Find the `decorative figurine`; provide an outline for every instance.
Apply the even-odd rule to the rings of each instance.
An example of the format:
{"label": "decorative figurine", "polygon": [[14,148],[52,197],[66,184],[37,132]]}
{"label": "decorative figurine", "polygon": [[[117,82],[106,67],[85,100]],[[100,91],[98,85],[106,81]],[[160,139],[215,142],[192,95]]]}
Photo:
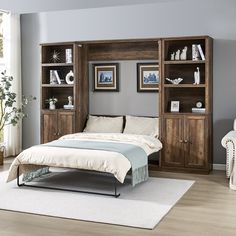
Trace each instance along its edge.
{"label": "decorative figurine", "polygon": [[54,63],[58,63],[60,60],[60,52],[55,50],[54,50],[51,57],[51,61]]}
{"label": "decorative figurine", "polygon": [[68,72],[65,78],[66,83],[69,84],[74,84],[74,74],[72,70],[70,70],[69,73]]}
{"label": "decorative figurine", "polygon": [[180,50],[177,50],[175,56],[175,60],[180,60]]}
{"label": "decorative figurine", "polygon": [[72,106],[73,105],[72,102],[72,96],[68,96],[68,106]]}
{"label": "decorative figurine", "polygon": [[171,54],[171,60],[175,60],[175,52],[174,52],[172,53]]}
{"label": "decorative figurine", "polygon": [[187,49],[188,49],[186,45],[182,50],[181,54],[180,55],[180,60],[187,60]]}
{"label": "decorative figurine", "polygon": [[174,79],[172,80],[168,78],[165,78],[165,79],[173,84],[177,85],[178,84],[184,80],[181,78]]}
{"label": "decorative figurine", "polygon": [[192,84],[196,85],[200,84],[200,72],[199,67],[197,67],[197,71],[194,72],[194,83]]}

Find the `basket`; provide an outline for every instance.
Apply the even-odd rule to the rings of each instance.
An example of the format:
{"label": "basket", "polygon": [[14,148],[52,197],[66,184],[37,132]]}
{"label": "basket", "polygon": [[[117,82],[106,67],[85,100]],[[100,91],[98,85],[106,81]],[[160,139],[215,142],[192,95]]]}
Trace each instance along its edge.
{"label": "basket", "polygon": [[4,144],[1,143],[0,146],[0,165],[3,165],[4,161],[4,152],[5,148]]}
{"label": "basket", "polygon": [[3,165],[4,159],[4,151],[2,150],[0,150],[0,165]]}

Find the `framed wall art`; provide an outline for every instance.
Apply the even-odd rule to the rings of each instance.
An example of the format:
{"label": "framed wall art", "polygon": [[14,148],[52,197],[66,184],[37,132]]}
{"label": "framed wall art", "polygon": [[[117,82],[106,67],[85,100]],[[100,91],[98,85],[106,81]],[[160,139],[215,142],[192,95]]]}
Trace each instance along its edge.
{"label": "framed wall art", "polygon": [[94,85],[94,91],[114,91],[118,92],[119,90],[119,64],[117,63],[108,63],[110,64],[105,63],[103,64],[93,64],[93,71],[94,79],[93,77]]}
{"label": "framed wall art", "polygon": [[159,65],[156,63],[137,63],[137,91],[140,92],[158,92],[159,90],[159,80],[160,82],[159,75]]}
{"label": "framed wall art", "polygon": [[171,107],[170,111],[173,112],[179,112],[180,108],[180,102],[178,101],[171,101]]}

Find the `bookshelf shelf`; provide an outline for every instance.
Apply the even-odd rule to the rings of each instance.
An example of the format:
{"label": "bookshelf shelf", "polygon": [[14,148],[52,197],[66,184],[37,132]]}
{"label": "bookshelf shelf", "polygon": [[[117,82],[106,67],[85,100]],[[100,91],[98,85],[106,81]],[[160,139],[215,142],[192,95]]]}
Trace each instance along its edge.
{"label": "bookshelf shelf", "polygon": [[70,85],[72,84],[42,84],[42,87],[47,88],[73,88],[74,86],[74,84]]}
{"label": "bookshelf shelf", "polygon": [[64,67],[69,66],[74,66],[74,64],[72,63],[44,63],[40,66],[45,67],[63,67],[66,66]]}
{"label": "bookshelf shelf", "polygon": [[177,84],[179,85],[171,84],[164,84],[164,87],[167,88],[203,88],[207,85],[203,84],[196,85],[190,84]]}
{"label": "bookshelf shelf", "polygon": [[164,61],[164,64],[170,65],[173,64],[205,64],[205,60],[199,60],[195,61],[191,60],[175,60],[171,61]]}

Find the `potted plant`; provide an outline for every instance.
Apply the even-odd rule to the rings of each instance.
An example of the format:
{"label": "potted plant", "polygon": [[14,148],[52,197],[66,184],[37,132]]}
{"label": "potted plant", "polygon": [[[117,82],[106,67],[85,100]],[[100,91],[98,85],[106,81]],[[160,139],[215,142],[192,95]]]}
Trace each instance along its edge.
{"label": "potted plant", "polygon": [[[2,134],[3,130],[6,125],[12,125],[14,126],[27,115],[24,110],[28,103],[37,98],[29,95],[28,97],[24,96],[22,97],[22,101],[20,105],[16,107],[16,100],[17,94],[11,91],[11,90],[13,78],[14,77],[6,75],[6,72],[2,72],[0,76],[0,133]],[[0,143],[0,165],[4,164],[3,163],[4,154],[4,150],[5,146],[4,143]]]}
{"label": "potted plant", "polygon": [[45,102],[48,103],[49,103],[49,109],[52,110],[56,109],[56,106],[55,105],[58,100],[57,98],[51,97],[53,98],[46,99]]}

